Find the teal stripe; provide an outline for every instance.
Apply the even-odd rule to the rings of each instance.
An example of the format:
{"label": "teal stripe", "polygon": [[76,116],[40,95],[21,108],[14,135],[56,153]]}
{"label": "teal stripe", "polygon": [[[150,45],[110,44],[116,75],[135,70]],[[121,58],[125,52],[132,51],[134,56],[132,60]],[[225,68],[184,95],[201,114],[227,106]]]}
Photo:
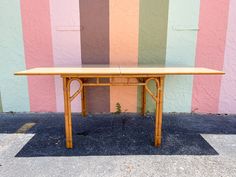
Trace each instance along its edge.
{"label": "teal stripe", "polygon": [[0,112],[3,112],[2,106],[1,93],[0,91]]}
{"label": "teal stripe", "polygon": [[2,104],[4,112],[13,111],[19,112],[22,111],[29,111],[29,99],[28,92],[27,81],[25,77],[17,77],[12,74],[17,71],[26,69],[25,68],[24,55],[23,40],[21,19],[20,10],[20,0],[16,0],[12,1],[0,1],[0,25],[1,23],[0,32],[0,72],[1,70],[0,81],[1,85],[0,85]]}
{"label": "teal stripe", "polygon": [[[166,52],[167,32],[168,14],[168,10],[169,0],[140,0],[140,11],[139,34],[139,43],[138,64],[152,64],[159,65],[163,66],[165,64]],[[147,99],[147,111],[152,112],[155,110],[155,104],[151,97],[148,94]],[[138,91],[138,112],[141,107],[141,90],[139,86]],[[154,90],[154,85],[153,83],[149,85],[150,89]]]}
{"label": "teal stripe", "polygon": [[[174,0],[170,0],[169,5],[169,14],[167,46],[166,62],[166,66],[187,66],[191,67],[195,65],[195,54],[197,35],[198,23],[200,4],[200,0],[184,0],[178,1]],[[192,88],[193,80],[192,76],[171,76],[166,78],[165,83],[164,112],[191,112],[192,92]]]}

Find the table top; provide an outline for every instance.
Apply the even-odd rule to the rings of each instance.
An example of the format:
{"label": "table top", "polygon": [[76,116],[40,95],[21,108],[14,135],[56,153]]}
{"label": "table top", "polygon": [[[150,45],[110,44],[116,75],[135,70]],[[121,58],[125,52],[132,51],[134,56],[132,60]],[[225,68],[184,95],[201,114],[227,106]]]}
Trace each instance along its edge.
{"label": "table top", "polygon": [[222,71],[199,67],[170,67],[148,66],[129,66],[109,65],[81,65],[83,66],[75,67],[42,67],[34,68],[23,71],[16,72],[15,75],[213,75],[224,74],[224,72]]}

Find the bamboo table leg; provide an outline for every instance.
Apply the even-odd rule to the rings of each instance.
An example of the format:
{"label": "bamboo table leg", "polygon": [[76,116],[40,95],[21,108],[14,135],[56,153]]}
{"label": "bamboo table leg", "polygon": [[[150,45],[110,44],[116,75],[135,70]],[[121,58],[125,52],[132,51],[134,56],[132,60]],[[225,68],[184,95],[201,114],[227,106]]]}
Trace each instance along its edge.
{"label": "bamboo table leg", "polygon": [[82,88],[81,97],[82,111],[82,116],[85,117],[86,115],[86,91],[84,85]]}
{"label": "bamboo table leg", "polygon": [[145,86],[142,86],[142,114],[144,117],[146,110],[146,91]]}
{"label": "bamboo table leg", "polygon": [[64,108],[65,114],[64,112],[65,116],[64,114],[65,122],[65,127],[66,143],[66,147],[69,148],[73,148],[72,135],[72,125],[71,114],[71,110],[70,93],[70,85],[68,81],[69,81],[69,79],[65,77],[63,77],[63,84],[64,100]]}
{"label": "bamboo table leg", "polygon": [[155,143],[154,143],[156,147],[159,147],[161,145],[162,131],[162,120],[163,104],[164,82],[164,77],[160,77],[159,80],[159,88],[157,88],[157,93],[158,99],[156,101],[156,107],[155,128]]}

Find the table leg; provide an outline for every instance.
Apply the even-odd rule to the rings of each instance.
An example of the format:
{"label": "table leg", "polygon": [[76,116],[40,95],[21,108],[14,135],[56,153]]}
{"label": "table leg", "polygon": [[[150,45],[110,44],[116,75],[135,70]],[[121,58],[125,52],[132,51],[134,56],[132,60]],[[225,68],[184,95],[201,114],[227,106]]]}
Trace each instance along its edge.
{"label": "table leg", "polygon": [[158,98],[156,102],[156,107],[155,124],[155,146],[159,147],[161,145],[162,131],[162,119],[163,105],[163,101],[164,85],[164,77],[160,77],[159,80],[159,88],[157,88],[157,94]]}
{"label": "table leg", "polygon": [[145,116],[146,108],[146,91],[145,86],[142,86],[142,115]]}
{"label": "table leg", "polygon": [[82,116],[85,117],[86,115],[86,91],[84,86],[82,86],[81,100],[82,108]]}
{"label": "table leg", "polygon": [[68,84],[69,79],[65,77],[63,77],[63,84],[64,100],[64,110],[65,126],[66,143],[66,147],[69,148],[73,148],[72,135],[72,125],[71,114],[71,110],[70,93],[70,84]]}

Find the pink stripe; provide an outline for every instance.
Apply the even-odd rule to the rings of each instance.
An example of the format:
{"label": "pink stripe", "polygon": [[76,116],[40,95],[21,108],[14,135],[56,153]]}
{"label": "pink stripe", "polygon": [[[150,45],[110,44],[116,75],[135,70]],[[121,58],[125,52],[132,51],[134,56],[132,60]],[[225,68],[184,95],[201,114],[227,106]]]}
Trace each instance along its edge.
{"label": "pink stripe", "polygon": [[230,0],[229,19],[228,24],[227,37],[225,53],[224,71],[226,72],[226,75],[222,78],[221,89],[220,99],[219,110],[220,113],[228,113],[235,114],[236,112],[236,84],[235,80],[236,72],[236,25],[236,1],[232,0],[231,2]]}
{"label": "pink stripe", "polygon": [[[33,1],[31,0],[21,0],[21,11],[23,27],[24,42],[26,63],[26,67],[28,68],[44,66],[53,66],[52,48],[51,33],[51,29],[49,9],[49,4],[48,0]],[[45,77],[38,76],[34,77],[28,77],[28,82],[30,101],[30,110],[34,112],[35,111],[54,111],[56,110],[54,78],[52,77]]]}
{"label": "pink stripe", "polygon": [[[54,61],[55,66],[71,66],[75,67],[76,66],[81,65],[81,55],[80,32],[80,27],[79,4],[79,0],[72,0],[68,2],[67,0],[50,0],[50,4],[52,24],[53,51],[53,55]],[[55,77],[56,93],[56,97],[57,111],[60,112],[64,111],[63,96],[63,92],[62,81],[60,77]],[[80,96],[72,102],[72,111],[81,111],[81,105]],[[78,88],[78,84],[74,83],[72,86],[72,92]]]}
{"label": "pink stripe", "polygon": [[[220,0],[214,1],[206,0],[202,0],[200,9],[199,26],[200,29],[198,34],[196,54],[196,66],[201,67],[210,67],[208,68],[223,70],[224,54],[225,44],[227,24],[229,3],[229,0]],[[193,90],[192,111],[198,112],[209,113],[214,113],[218,112],[219,97],[220,91],[221,76],[195,76],[193,84]]]}

